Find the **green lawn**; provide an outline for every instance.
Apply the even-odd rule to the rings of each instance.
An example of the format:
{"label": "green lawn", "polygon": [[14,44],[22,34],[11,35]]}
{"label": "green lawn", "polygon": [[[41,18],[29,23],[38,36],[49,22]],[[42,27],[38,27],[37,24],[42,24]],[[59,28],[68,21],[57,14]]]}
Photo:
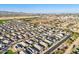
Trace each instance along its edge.
{"label": "green lawn", "polygon": [[9,20],[0,20],[0,24],[3,24],[7,22]]}
{"label": "green lawn", "polygon": [[9,50],[4,54],[14,54],[16,53],[11,50]]}

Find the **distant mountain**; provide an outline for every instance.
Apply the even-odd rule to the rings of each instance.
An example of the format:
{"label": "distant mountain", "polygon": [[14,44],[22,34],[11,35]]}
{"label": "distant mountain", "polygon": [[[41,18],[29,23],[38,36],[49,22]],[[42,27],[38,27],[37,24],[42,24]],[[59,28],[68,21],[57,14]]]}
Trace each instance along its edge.
{"label": "distant mountain", "polygon": [[11,16],[24,16],[28,15],[26,16],[32,15],[34,14],[28,13],[18,12],[14,12],[4,11],[0,11],[0,17],[4,17]]}

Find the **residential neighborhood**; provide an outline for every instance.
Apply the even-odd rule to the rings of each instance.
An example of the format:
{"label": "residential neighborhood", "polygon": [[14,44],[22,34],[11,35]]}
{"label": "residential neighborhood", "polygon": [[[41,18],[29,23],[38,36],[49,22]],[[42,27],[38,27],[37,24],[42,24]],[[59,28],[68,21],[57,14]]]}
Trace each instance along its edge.
{"label": "residential neighborhood", "polygon": [[[23,54],[21,53],[28,54],[39,54],[43,52],[46,53],[44,51],[48,50],[51,46],[56,45],[54,44],[59,45],[55,43],[57,43],[61,41],[63,40],[61,39],[65,40],[63,38],[67,36],[69,38],[70,37],[70,33],[63,30],[59,28],[55,28],[47,26],[41,25],[42,24],[38,25],[35,26],[34,24],[22,21],[23,20],[11,20],[7,21],[5,24],[1,24],[0,27],[0,51],[1,53],[5,53],[8,51],[6,50],[12,49],[12,51],[18,54]],[[54,48],[53,46],[52,48]],[[51,51],[53,51],[52,49]]]}

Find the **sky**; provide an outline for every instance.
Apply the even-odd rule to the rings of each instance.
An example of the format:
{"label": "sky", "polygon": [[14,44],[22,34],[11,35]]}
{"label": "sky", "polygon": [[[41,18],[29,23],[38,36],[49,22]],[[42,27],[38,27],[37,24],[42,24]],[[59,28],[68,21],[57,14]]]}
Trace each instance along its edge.
{"label": "sky", "polygon": [[79,4],[0,4],[0,11],[6,11],[19,12],[32,13],[79,13]]}

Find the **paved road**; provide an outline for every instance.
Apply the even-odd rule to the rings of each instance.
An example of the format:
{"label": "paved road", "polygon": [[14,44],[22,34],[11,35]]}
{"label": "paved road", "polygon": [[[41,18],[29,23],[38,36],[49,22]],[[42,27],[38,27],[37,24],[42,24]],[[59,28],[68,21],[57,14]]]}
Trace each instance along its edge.
{"label": "paved road", "polygon": [[63,38],[62,39],[62,40],[53,45],[48,49],[43,52],[42,54],[49,54],[54,50],[60,45],[64,42],[69,38],[70,38],[70,34],[69,34]]}

